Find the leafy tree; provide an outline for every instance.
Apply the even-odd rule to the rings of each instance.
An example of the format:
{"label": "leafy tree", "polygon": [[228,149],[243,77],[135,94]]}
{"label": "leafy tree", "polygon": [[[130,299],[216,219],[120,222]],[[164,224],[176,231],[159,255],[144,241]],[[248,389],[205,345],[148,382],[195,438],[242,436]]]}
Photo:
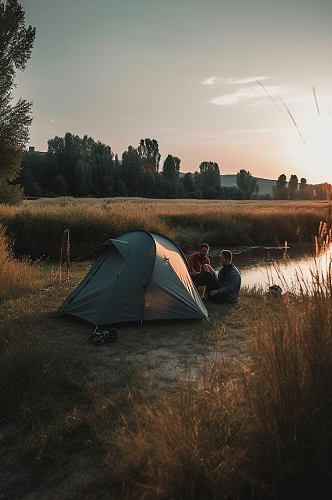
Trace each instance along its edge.
{"label": "leafy tree", "polygon": [[85,136],[82,138],[67,132],[63,138],[57,136],[48,141],[48,156],[58,163],[58,174],[62,175],[65,182],[68,187],[68,194],[79,196],[82,195],[91,194],[96,197],[109,196],[113,193],[116,175],[113,159],[113,154],[110,147],[100,142],[95,142],[91,137]]}
{"label": "leafy tree", "polygon": [[25,26],[25,16],[22,7],[17,0],[7,0],[6,2],[0,1],[0,201],[7,203],[15,203],[22,195],[22,191],[19,186],[9,184],[18,177],[21,167],[25,146],[29,137],[29,126],[32,120],[30,115],[31,103],[21,99],[14,105],[11,104],[16,70],[24,70],[27,61],[30,57],[35,35],[35,28]]}
{"label": "leafy tree", "polygon": [[220,197],[219,194],[218,189],[215,187],[217,186],[210,186],[206,189],[205,193],[205,197],[208,199],[216,199]]}
{"label": "leafy tree", "polygon": [[52,159],[48,154],[35,152],[25,152],[24,155],[22,165],[22,169],[18,178],[17,182],[23,185],[25,194],[32,196],[48,196],[50,192],[54,192],[53,186],[51,186],[51,179],[52,179],[59,174],[59,168],[57,162]]}
{"label": "leafy tree", "polygon": [[[159,188],[160,185],[162,181],[161,176],[157,175],[153,175],[151,171],[150,170],[146,170],[144,171],[143,180],[143,191],[144,195],[149,197],[151,196],[162,197],[163,193],[162,188]],[[160,195],[158,194],[160,189]],[[156,193],[157,190],[157,195]]]}
{"label": "leafy tree", "polygon": [[189,172],[190,173],[186,173],[183,178],[183,185],[186,192],[191,193],[194,191],[194,186],[193,175]]}
{"label": "leafy tree", "polygon": [[286,188],[287,183],[286,176],[285,174],[281,174],[278,178],[276,182],[276,184],[273,189],[274,194],[274,198],[279,200],[284,199],[288,199],[287,186]]}
{"label": "leafy tree", "polygon": [[180,159],[169,154],[166,159],[163,165],[163,170],[162,172],[164,177],[169,181],[174,184],[175,184],[179,176],[180,166],[181,159],[180,161]]}
{"label": "leafy tree", "polygon": [[305,178],[301,178],[299,186],[299,190],[302,191],[306,190],[308,189],[307,180]]}
{"label": "leafy tree", "polygon": [[137,196],[142,194],[142,188],[144,172],[142,164],[142,160],[137,150],[131,146],[129,146],[127,151],[124,151],[122,158],[122,172],[124,181],[129,191],[130,195]]}
{"label": "leafy tree", "polygon": [[253,195],[257,196],[259,189],[258,183],[256,178],[252,176],[252,174],[244,169],[241,169],[237,174],[236,178],[236,182],[239,189],[245,194],[246,198],[246,199],[250,199]]}
{"label": "leafy tree", "polygon": [[301,178],[299,186],[299,198],[303,200],[304,200],[312,198],[312,191],[309,187],[305,178]]}
{"label": "leafy tree", "polygon": [[67,194],[67,191],[68,187],[62,175],[58,174],[52,178],[52,181],[51,186],[52,190],[56,196],[63,196]]}
{"label": "leafy tree", "polygon": [[168,179],[163,176],[159,175],[158,176],[161,180],[161,182],[160,182],[163,194],[162,195],[163,198],[175,198],[176,194],[176,188],[174,183]]}
{"label": "leafy tree", "polygon": [[294,173],[292,176],[291,174],[288,184],[288,190],[290,199],[295,199],[297,190],[298,188],[298,179],[296,175]]}
{"label": "leafy tree", "polygon": [[217,191],[211,191],[212,188],[220,188],[221,184],[220,177],[220,172],[218,164],[215,162],[210,161],[208,162],[206,161],[201,163],[199,167],[200,171],[200,187],[202,191],[203,197],[209,197],[209,198],[217,196]]}
{"label": "leafy tree", "polygon": [[98,143],[94,143],[91,150],[91,154],[87,157],[91,165],[92,184],[93,190],[92,195],[98,197],[105,197],[113,195],[114,179],[114,171],[113,154],[109,146],[107,146],[99,142]]}
{"label": "leafy tree", "polygon": [[150,171],[153,175],[157,173],[159,169],[159,164],[161,156],[159,152],[159,146],[157,140],[153,139],[145,138],[147,139],[141,139],[138,148],[138,152],[143,162],[144,170],[146,171]]}
{"label": "leafy tree", "polygon": [[245,198],[245,193],[240,189],[236,186],[222,186],[221,189],[220,198],[222,199],[226,199],[241,200]]}
{"label": "leafy tree", "polygon": [[177,173],[177,177],[179,177],[180,169],[181,159],[175,156],[174,155],[175,168]]}
{"label": "leafy tree", "polygon": [[[75,186],[75,190],[74,194],[78,196],[86,196],[94,194],[95,190],[94,189],[92,176],[93,164],[87,158],[82,158],[77,161],[74,168],[75,170],[75,177],[76,181]],[[65,193],[64,187],[66,186],[66,183],[61,173],[60,176],[55,176],[63,179],[62,189]],[[60,181],[58,181],[59,188],[61,185]]]}
{"label": "leafy tree", "polygon": [[121,162],[119,159],[117,154],[116,153],[114,160],[114,196],[126,196],[128,195],[128,191],[125,183],[123,177],[124,177],[123,172],[123,170]]}
{"label": "leafy tree", "polygon": [[83,157],[86,152],[83,146],[84,141],[86,147],[86,141],[82,140],[79,136],[67,132],[63,138],[56,136],[48,141],[48,152],[52,155],[54,155],[58,162],[60,167],[60,171],[68,186],[68,192],[73,195],[76,189],[75,166],[78,161]]}

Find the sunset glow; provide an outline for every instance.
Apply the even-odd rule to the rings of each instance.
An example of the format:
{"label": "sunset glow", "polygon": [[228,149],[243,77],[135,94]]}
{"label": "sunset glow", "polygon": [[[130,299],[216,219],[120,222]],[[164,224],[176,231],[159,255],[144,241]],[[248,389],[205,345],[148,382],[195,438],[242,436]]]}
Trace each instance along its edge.
{"label": "sunset glow", "polygon": [[332,123],[329,116],[308,117],[307,122],[302,126],[302,130],[305,141],[304,143],[297,137],[293,134],[289,146],[289,152],[298,168],[308,179],[315,178],[319,178],[324,179],[328,182],[332,183]]}
{"label": "sunset glow", "polygon": [[[169,153],[181,158],[181,172],[194,172],[202,161],[216,161],[223,174],[233,174],[242,168],[248,169],[256,176],[275,179],[282,173],[307,178],[308,182],[325,182],[331,164],[330,129],[325,108],[321,108],[321,118],[317,116],[312,90],[315,85],[319,102],[331,99],[332,69],[326,62],[330,59],[332,2],[313,3],[305,0],[286,2],[236,0],[236,2],[187,0],[165,2],[153,0],[132,1],[100,0],[94,5],[88,0],[80,0],[78,10],[76,2],[48,2],[46,10],[44,0],[25,0],[27,21],[37,26],[35,49],[26,71],[18,74],[15,95],[33,101],[33,122],[30,135],[30,145],[41,151],[47,150],[47,141],[56,135],[63,136],[68,131],[79,136],[88,135],[111,146],[113,152],[119,155],[130,145],[137,146],[140,138],[157,138],[163,162]],[[305,147],[286,113],[281,113],[256,82],[261,82],[275,100],[281,97],[290,108],[307,141]]]}

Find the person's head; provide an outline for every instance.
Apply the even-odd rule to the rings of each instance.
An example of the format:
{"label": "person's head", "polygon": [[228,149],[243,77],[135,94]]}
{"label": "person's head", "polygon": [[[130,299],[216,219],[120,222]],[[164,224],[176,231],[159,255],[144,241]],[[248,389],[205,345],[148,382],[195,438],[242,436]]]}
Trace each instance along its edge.
{"label": "person's head", "polygon": [[221,259],[221,262],[222,266],[231,264],[232,262],[232,252],[228,250],[222,250],[220,255]]}
{"label": "person's head", "polygon": [[200,248],[199,252],[202,257],[204,257],[208,254],[209,250],[209,245],[206,243],[202,243],[201,247]]}

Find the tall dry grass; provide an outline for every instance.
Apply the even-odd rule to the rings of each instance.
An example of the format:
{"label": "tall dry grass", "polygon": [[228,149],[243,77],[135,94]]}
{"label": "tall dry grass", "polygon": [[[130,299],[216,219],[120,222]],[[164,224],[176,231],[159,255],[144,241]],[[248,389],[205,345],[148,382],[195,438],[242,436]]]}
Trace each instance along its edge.
{"label": "tall dry grass", "polygon": [[[325,278],[315,275],[316,285],[314,291],[304,288],[298,296],[266,298],[267,315],[255,317],[253,335],[248,346],[250,357],[245,365],[224,361],[222,353],[206,363],[199,384],[189,383],[159,397],[133,392],[129,399],[129,407],[114,441],[106,447],[108,470],[103,477],[103,484],[111,494],[120,489],[126,498],[257,499],[326,499],[332,497],[332,294],[331,273]],[[106,421],[109,417],[106,407],[96,426],[107,439]],[[92,481],[90,488],[97,487]]]}
{"label": "tall dry grass", "polygon": [[0,297],[0,301],[7,298],[14,298],[19,296],[42,285],[44,281],[41,271],[37,264],[32,265],[26,257],[19,260],[14,258],[12,251],[12,244],[6,233],[4,226],[0,223]]}
{"label": "tall dry grass", "polygon": [[[99,465],[96,472],[83,482],[81,490],[72,491],[70,498],[237,499],[326,499],[332,497],[332,283],[331,265],[326,277],[313,269],[314,291],[303,286],[299,294],[285,298],[255,296],[265,303],[265,313],[252,311],[252,335],[248,342],[248,358],[241,362],[224,359],[222,343],[214,358],[208,358],[202,369],[201,378],[158,393],[140,390],[134,385],[129,393],[116,396],[107,395],[101,387],[86,384],[84,376],[73,378],[70,366],[56,356],[38,335],[10,335],[1,337],[0,368],[1,422],[17,425],[16,445],[25,462],[29,456],[40,476],[56,465],[60,470],[69,460],[74,461],[84,453]],[[17,263],[10,255],[8,240],[4,232],[1,238],[4,258],[14,267]],[[320,247],[331,235],[322,225],[317,243]],[[222,323],[216,323],[216,329],[223,329]]]}
{"label": "tall dry grass", "polygon": [[325,202],[299,202],[271,201],[267,202],[239,201],[170,200],[125,199],[89,199],[59,198],[52,200],[26,201],[21,207],[12,207],[0,206],[0,218],[15,241],[15,255],[29,254],[33,259],[45,255],[54,259],[58,259],[63,230],[69,228],[71,233],[72,255],[73,259],[83,259],[92,258],[102,243],[109,238],[134,229],[145,229],[160,232],[174,239],[186,250],[194,248],[204,240],[215,246],[259,244],[279,244],[285,241],[310,241],[316,233],[320,221],[329,219],[331,203]]}
{"label": "tall dry grass", "polygon": [[83,377],[76,377],[78,383],[73,381],[69,366],[59,359],[35,336],[11,336],[3,346],[0,355],[0,392],[2,399],[0,418],[17,426],[16,448],[25,460],[29,457],[38,479],[58,467],[66,471],[68,460],[76,462],[75,454],[87,457],[86,479],[65,498],[224,499],[331,499],[332,487],[332,393],[330,380],[332,375],[332,310],[330,281],[318,279],[319,286],[313,296],[303,292],[301,296],[286,299],[266,298],[266,315],[253,317],[253,334],[247,347],[250,355],[245,364],[223,358],[222,349],[202,367],[200,380],[180,384],[160,393],[150,392],[134,384],[129,393],[109,396],[101,385],[86,384]]}

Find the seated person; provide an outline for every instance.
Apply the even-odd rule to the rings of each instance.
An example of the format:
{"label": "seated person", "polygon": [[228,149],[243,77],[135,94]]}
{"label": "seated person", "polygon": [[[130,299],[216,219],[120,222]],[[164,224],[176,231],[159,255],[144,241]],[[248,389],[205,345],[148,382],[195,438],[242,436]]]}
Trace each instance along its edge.
{"label": "seated person", "polygon": [[220,254],[222,266],[217,276],[211,265],[204,265],[204,283],[206,286],[209,298],[213,301],[219,303],[224,302],[233,304],[237,302],[241,284],[241,276],[239,271],[232,263],[232,252],[228,250],[222,250],[221,254]]}
{"label": "seated person", "polygon": [[190,255],[187,260],[188,265],[190,274],[194,275],[201,272],[202,271],[205,264],[210,265],[210,260],[207,256],[207,255],[209,251],[209,245],[206,243],[202,243],[202,244],[199,251]]}

